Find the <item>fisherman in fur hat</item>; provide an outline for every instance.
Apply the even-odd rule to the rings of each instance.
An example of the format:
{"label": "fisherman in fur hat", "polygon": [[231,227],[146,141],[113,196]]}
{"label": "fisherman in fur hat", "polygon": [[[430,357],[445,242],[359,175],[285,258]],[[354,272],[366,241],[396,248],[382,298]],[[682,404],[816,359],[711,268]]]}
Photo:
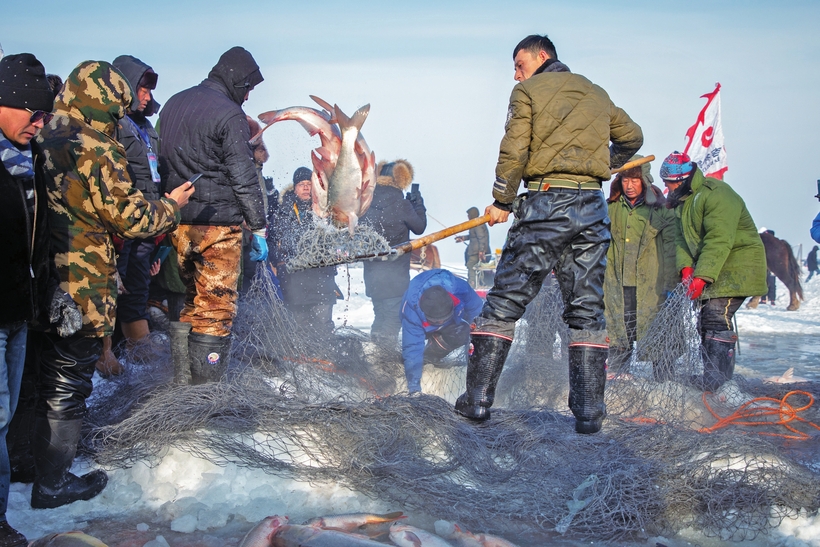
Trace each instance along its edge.
{"label": "fisherman in fur hat", "polygon": [[[659,187],[654,186],[649,162],[617,174],[611,185],[607,202],[610,221],[611,241],[608,251],[604,287],[605,314],[610,343],[609,370],[616,371],[629,360],[633,344],[644,335],[666,299],[667,292],[673,290],[679,280],[675,262],[676,258],[675,246],[677,227],[674,211],[665,207],[666,199]],[[644,157],[636,154],[632,160]]]}
{"label": "fisherman in fur hat", "polygon": [[[382,162],[376,167],[378,175],[371,205],[360,221],[371,226],[393,246],[408,241],[410,231],[417,235],[423,234],[427,224],[426,209],[418,188],[404,195],[404,191],[410,188],[414,174],[411,164],[402,158],[388,163]],[[371,331],[371,339],[395,345],[401,326],[401,300],[410,282],[410,253],[389,261],[369,261],[364,263],[364,278],[367,296],[371,298],[375,316]]]}

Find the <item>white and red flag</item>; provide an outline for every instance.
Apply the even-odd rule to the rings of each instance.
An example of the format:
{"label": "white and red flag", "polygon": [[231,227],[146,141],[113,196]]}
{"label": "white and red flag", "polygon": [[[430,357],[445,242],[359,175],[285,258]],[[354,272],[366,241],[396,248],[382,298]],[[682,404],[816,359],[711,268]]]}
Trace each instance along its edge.
{"label": "white and red flag", "polygon": [[721,86],[718,82],[714,91],[701,96],[707,99],[707,103],[700,112],[694,125],[689,128],[686,133],[686,145],[684,151],[692,160],[697,163],[703,173],[707,176],[722,180],[728,167],[721,124],[719,91]]}

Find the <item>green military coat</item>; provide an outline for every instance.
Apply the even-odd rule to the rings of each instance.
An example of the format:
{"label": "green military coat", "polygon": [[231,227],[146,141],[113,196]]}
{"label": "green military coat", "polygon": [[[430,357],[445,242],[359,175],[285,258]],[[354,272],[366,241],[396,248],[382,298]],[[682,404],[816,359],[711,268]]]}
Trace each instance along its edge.
{"label": "green military coat", "polygon": [[664,302],[668,291],[672,290],[680,280],[676,267],[676,245],[677,219],[673,211],[666,208],[661,201],[649,205],[645,202],[633,208],[622,195],[608,205],[612,236],[608,252],[604,288],[605,314],[608,333],[612,347],[627,347],[627,336],[624,318],[624,286],[635,286],[637,299],[637,339],[642,338]]}
{"label": "green military coat", "polygon": [[765,249],[753,220],[747,209],[743,200],[728,184],[720,180],[704,176],[697,168],[691,183],[692,192],[674,209],[679,220],[679,232],[677,242],[677,268],[694,267],[694,275],[709,282],[700,299],[724,297],[747,297],[767,294]]}

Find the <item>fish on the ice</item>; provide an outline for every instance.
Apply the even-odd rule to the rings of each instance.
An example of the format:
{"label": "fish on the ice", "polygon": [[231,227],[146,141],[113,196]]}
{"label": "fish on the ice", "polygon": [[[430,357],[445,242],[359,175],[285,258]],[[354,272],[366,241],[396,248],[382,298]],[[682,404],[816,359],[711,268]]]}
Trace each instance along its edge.
{"label": "fish on the ice", "polygon": [[516,547],[514,544],[502,538],[486,534],[476,534],[462,528],[456,523],[443,520],[438,520],[434,525],[436,534],[452,542],[455,547]]}
{"label": "fish on the ice", "polygon": [[441,537],[437,535],[416,527],[396,522],[390,526],[390,540],[399,547],[454,547],[454,545]]}
{"label": "fish on the ice", "polygon": [[279,528],[273,536],[269,547],[384,547],[385,544],[371,539],[367,536],[330,529],[324,529],[313,526],[301,525],[286,525]]}
{"label": "fish on the ice", "polygon": [[764,382],[781,383],[785,384],[788,383],[797,383],[806,382],[810,381],[806,378],[794,375],[794,367],[789,367],[783,374],[779,376],[774,376],[768,377],[763,379]]}
{"label": "fish on the ice", "polygon": [[329,529],[338,530],[346,532],[357,532],[372,537],[378,536],[389,531],[389,525],[398,520],[408,518],[401,511],[384,514],[355,513],[325,516],[315,518],[306,522],[305,525],[325,529]]}
{"label": "fish on the ice", "polygon": [[282,527],[287,525],[289,520],[287,516],[281,516],[275,515],[267,517],[261,521],[250,530],[243,539],[238,547],[268,547],[273,540],[273,537]]}

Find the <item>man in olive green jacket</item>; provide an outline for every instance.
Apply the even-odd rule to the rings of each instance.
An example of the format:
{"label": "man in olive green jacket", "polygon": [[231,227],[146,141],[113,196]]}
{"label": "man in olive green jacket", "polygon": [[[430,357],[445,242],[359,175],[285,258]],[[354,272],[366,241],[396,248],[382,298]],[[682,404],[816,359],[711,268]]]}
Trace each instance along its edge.
{"label": "man in olive green jacket", "polygon": [[679,220],[679,233],[677,239],[676,262],[690,298],[701,302],[700,327],[703,347],[704,375],[696,380],[696,385],[705,391],[714,391],[732,377],[734,368],[734,349],[737,338],[732,326],[732,318],[746,297],[767,294],[765,249],[754,223],[741,197],[725,182],[704,175],[688,155],[675,152],[664,160],[661,170],[661,176],[670,192],[669,200]]}
{"label": "man in olive green jacket", "polygon": [[[629,361],[633,344],[645,335],[649,326],[666,299],[666,295],[679,283],[679,277],[676,262],[676,244],[677,220],[674,212],[666,207],[666,199],[660,189],[652,185],[649,162],[618,174],[612,182],[608,202],[611,235],[604,286],[605,314],[608,334],[610,338],[609,371],[617,371]],[[636,154],[633,160],[643,157]]]}
{"label": "man in olive green jacket", "polygon": [[[604,396],[608,342],[604,316],[603,287],[609,235],[607,209],[600,185],[611,177],[610,167],[621,167],[644,143],[641,128],[621,109],[614,105],[605,91],[581,75],[574,74],[558,60],[553,43],[545,36],[531,35],[520,42],[513,52],[517,84],[512,90],[504,139],[501,143],[493,191],[494,203],[486,208],[490,225],[506,221],[512,210],[517,218],[508,233],[491,290],[470,338],[475,351],[469,358],[465,391],[456,402],[456,410],[467,418],[479,421],[489,419],[496,385],[514,337],[515,323],[539,291],[546,276],[554,270],[565,301],[564,319],[569,328],[569,406],[576,419],[576,431],[585,434],[599,432],[605,415]],[[526,199],[515,198],[523,178],[527,185]]]}

